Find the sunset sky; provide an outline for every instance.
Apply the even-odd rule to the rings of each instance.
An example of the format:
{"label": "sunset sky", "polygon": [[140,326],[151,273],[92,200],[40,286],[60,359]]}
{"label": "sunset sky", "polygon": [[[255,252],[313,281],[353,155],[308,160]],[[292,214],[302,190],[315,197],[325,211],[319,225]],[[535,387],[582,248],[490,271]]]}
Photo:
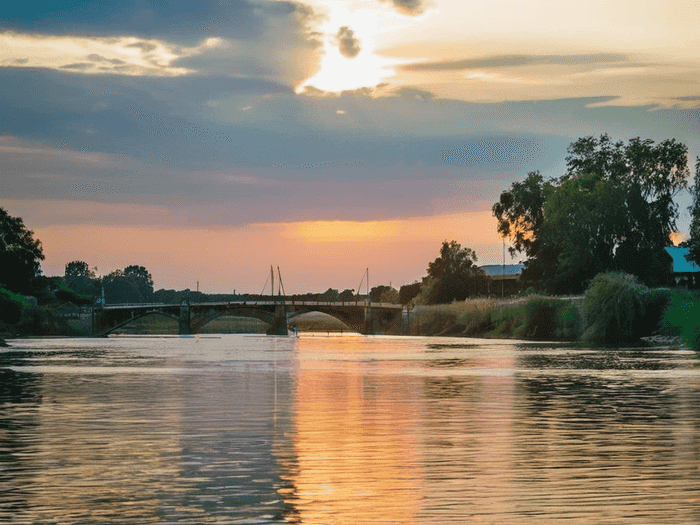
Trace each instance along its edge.
{"label": "sunset sky", "polygon": [[[688,145],[692,162],[700,152],[700,3],[696,0],[587,0],[518,2],[509,0],[312,0],[296,2],[261,0],[178,1],[136,0],[127,2],[11,2],[0,13],[0,207],[23,219],[45,246],[44,274],[62,275],[66,262],[83,259],[101,275],[134,263],[148,267],[158,288],[196,288],[209,293],[260,292],[272,265],[280,267],[287,293],[357,288],[367,267],[371,284],[407,284],[422,276],[445,239],[476,249],[480,264],[501,263],[503,251],[490,210],[502,190],[535,169],[550,177],[563,174],[567,146],[579,137],[608,133],[614,138],[676,139]],[[681,196],[681,233],[687,232],[687,196]]]}

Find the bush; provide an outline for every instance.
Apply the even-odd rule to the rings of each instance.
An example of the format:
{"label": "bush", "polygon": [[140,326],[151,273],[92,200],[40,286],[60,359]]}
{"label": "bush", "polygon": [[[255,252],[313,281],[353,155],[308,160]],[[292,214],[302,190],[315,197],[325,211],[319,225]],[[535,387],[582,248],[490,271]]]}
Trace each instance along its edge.
{"label": "bush", "polygon": [[664,314],[662,321],[662,329],[665,334],[682,336],[684,340],[689,347],[696,351],[700,351],[700,298],[688,292],[676,292],[672,297],[669,305]]}
{"label": "bush", "polygon": [[0,289],[0,321],[2,321],[4,325],[14,325],[19,321],[24,307],[29,304],[24,297],[4,289]]}
{"label": "bush", "polygon": [[585,293],[584,304],[585,329],[583,337],[588,340],[605,344],[614,345],[630,343],[651,332],[649,327],[644,327],[645,313],[645,303],[644,298],[649,292],[647,288],[638,282],[634,276],[623,273],[603,273],[597,275],[592,281]]}
{"label": "bush", "polygon": [[561,301],[556,299],[543,297],[533,297],[523,305],[523,324],[522,335],[528,338],[537,339],[551,339],[555,338],[558,326],[557,317],[557,311],[560,305]]}

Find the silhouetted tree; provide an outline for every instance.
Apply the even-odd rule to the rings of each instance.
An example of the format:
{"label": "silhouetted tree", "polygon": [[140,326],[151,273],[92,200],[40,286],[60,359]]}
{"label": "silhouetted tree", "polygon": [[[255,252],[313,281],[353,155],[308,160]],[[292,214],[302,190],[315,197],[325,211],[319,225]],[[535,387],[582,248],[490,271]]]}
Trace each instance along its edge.
{"label": "silhouetted tree", "polygon": [[689,249],[688,259],[695,262],[696,264],[700,264],[700,156],[696,160],[694,185],[691,189],[692,203],[689,209],[691,220],[689,238],[685,244]]}
{"label": "silhouetted tree", "polygon": [[390,286],[384,285],[379,285],[381,286],[373,287],[370,291],[370,300],[374,302],[398,303],[399,298],[399,294],[397,290]]}
{"label": "silhouetted tree", "polygon": [[64,279],[67,285],[74,291],[80,294],[89,295],[93,297],[99,296],[101,291],[99,280],[95,278],[95,274],[93,270],[89,268],[87,262],[75,260],[66,264],[64,272]]}
{"label": "silhouetted tree", "polygon": [[427,270],[428,274],[422,286],[427,304],[435,304],[448,303],[454,300],[463,300],[467,297],[478,293],[479,282],[485,278],[483,271],[476,267],[477,255],[471,248],[463,248],[454,240],[450,242],[444,241],[440,251],[440,256],[430,263]]}
{"label": "silhouetted tree", "polygon": [[612,141],[607,134],[599,138],[587,137],[579,139],[568,147],[567,172],[561,178],[546,181],[537,173],[530,173],[522,183],[514,183],[510,190],[504,191],[492,210],[498,221],[498,231],[513,242],[511,253],[524,251],[528,258],[522,278],[526,285],[533,285],[551,293],[580,292],[598,272],[617,270],[633,274],[648,284],[661,284],[669,279],[669,271],[663,248],[671,244],[670,235],[675,229],[678,210],[673,197],[685,187],[689,172],[687,165],[687,148],[673,139],[656,144],[652,140],[632,139],[626,144]]}
{"label": "silhouetted tree", "polygon": [[400,304],[406,305],[421,292],[421,282],[415,282],[410,284],[401,286],[399,292],[399,300]]}
{"label": "silhouetted tree", "polygon": [[131,265],[124,268],[123,276],[127,279],[131,280],[138,289],[144,300],[150,300],[153,294],[153,287],[154,283],[151,275],[144,266]]}
{"label": "silhouetted tree", "polygon": [[26,293],[30,290],[33,280],[41,274],[40,262],[45,258],[42,248],[41,242],[33,237],[33,232],[26,227],[21,218],[10,216],[4,209],[0,207],[0,287],[19,293]]}
{"label": "silhouetted tree", "polygon": [[348,302],[354,300],[355,298],[354,290],[352,289],[344,289],[338,296],[337,301]]}

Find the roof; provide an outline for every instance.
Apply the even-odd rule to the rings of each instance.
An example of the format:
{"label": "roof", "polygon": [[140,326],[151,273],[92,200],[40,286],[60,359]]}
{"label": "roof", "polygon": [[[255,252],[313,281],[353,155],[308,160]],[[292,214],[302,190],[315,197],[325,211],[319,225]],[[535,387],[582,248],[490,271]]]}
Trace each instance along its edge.
{"label": "roof", "polygon": [[672,259],[672,273],[691,273],[700,272],[700,266],[693,262],[687,261],[686,256],[689,252],[689,248],[673,247],[667,247],[665,249]]}
{"label": "roof", "polygon": [[508,265],[485,265],[480,267],[487,275],[495,279],[502,278],[517,278],[522,272],[524,265],[522,264],[512,264]]}

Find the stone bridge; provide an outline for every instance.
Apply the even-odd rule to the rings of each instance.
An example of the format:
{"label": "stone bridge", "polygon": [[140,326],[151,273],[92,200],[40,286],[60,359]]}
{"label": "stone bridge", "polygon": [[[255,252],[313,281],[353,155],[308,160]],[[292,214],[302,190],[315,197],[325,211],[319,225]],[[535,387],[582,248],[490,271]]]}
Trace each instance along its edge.
{"label": "stone bridge", "polygon": [[287,327],[290,319],[296,315],[313,311],[325,313],[340,320],[353,330],[363,334],[374,334],[383,332],[400,318],[404,307],[395,304],[363,301],[343,302],[295,301],[276,296],[274,300],[238,301],[210,303],[156,304],[127,304],[109,305],[94,308],[92,315],[92,335],[105,336],[122,327],[138,319],[152,315],[160,315],[178,321],[178,333],[182,335],[198,333],[204,325],[222,315],[257,318],[271,325],[267,333],[271,335],[288,335]]}

